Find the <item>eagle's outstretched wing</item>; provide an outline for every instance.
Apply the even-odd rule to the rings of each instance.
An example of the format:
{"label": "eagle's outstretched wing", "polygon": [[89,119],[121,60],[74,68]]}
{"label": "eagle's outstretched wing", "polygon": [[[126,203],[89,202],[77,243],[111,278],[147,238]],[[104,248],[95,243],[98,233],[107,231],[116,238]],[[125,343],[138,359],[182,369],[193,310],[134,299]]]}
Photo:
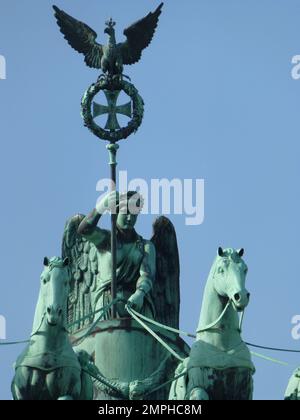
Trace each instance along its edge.
{"label": "eagle's outstretched wing", "polygon": [[157,26],[163,3],[161,3],[153,13],[151,11],[148,15],[134,23],[123,31],[128,40],[123,43],[119,44],[119,47],[121,52],[123,64],[133,64],[139,61],[141,57],[142,51],[144,49],[149,45],[153,37],[155,30]]}
{"label": "eagle's outstretched wing", "polygon": [[103,49],[102,45],[96,42],[97,34],[94,30],[84,23],[72,17],[54,5],[53,8],[55,11],[55,16],[60,30],[69,44],[73,48],[80,53],[83,53],[85,56],[85,61],[88,66],[97,69],[101,68],[101,60],[103,53]]}

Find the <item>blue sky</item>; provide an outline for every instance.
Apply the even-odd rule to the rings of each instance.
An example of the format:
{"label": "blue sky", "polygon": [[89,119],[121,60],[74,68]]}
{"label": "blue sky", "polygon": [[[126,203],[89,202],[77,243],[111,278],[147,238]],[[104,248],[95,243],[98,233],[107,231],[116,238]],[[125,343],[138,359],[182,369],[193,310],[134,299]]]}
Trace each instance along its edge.
{"label": "blue sky", "polygon": [[[299,23],[300,5],[299,1],[249,0],[166,0],[158,29],[151,45],[144,53],[141,62],[125,69],[145,100],[145,118],[138,133],[120,144],[118,155],[119,169],[128,171],[129,178],[197,178],[205,180],[205,221],[200,226],[185,226],[183,215],[170,216],[177,230],[181,264],[181,329],[192,331],[196,330],[204,285],[218,246],[245,248],[245,260],[249,267],[247,286],[251,293],[251,301],[245,315],[243,338],[247,341],[274,346],[300,349],[299,342],[291,337],[291,317],[300,313],[298,264],[299,258],[299,107],[300,81],[291,77],[292,57],[300,53]],[[30,333],[44,255],[59,255],[63,228],[66,218],[77,212],[86,213],[93,207],[97,198],[96,182],[109,174],[107,151],[83,126],[80,115],[80,100],[84,91],[98,77],[98,72],[85,66],[82,57],[69,47],[59,32],[52,14],[52,0],[0,0],[0,52],[7,62],[7,79],[0,81],[1,152],[0,157],[1,213],[1,254],[0,313],[7,319],[7,339],[26,339]],[[103,42],[104,21],[111,16],[117,21],[117,38],[122,40],[122,29],[156,7],[160,1],[138,0],[104,0],[76,1],[57,0],[57,5],[94,28]],[[254,398],[259,399],[281,399],[292,370],[300,364],[300,354],[263,353],[286,361],[290,366],[280,366],[255,357]],[[10,383],[13,373],[12,364],[23,346],[0,347],[0,399],[10,398]],[[140,216],[136,230],[146,237],[150,236],[153,216]]]}

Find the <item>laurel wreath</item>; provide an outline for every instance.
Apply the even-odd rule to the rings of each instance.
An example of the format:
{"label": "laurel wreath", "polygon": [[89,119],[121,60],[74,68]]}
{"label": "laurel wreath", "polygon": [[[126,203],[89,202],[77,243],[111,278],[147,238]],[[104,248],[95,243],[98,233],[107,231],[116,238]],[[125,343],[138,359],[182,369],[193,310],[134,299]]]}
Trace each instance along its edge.
{"label": "laurel wreath", "polygon": [[[134,85],[124,80],[112,83],[106,79],[103,78],[94,83],[87,89],[82,98],[81,105],[81,114],[84,121],[84,125],[96,136],[101,139],[110,141],[111,142],[116,142],[122,139],[126,139],[128,136],[137,131],[142,122],[144,111],[144,102]],[[92,114],[92,102],[94,98],[101,90],[122,90],[131,98],[133,106],[133,114],[132,118],[126,126],[114,131],[104,129],[97,125],[94,120]]]}

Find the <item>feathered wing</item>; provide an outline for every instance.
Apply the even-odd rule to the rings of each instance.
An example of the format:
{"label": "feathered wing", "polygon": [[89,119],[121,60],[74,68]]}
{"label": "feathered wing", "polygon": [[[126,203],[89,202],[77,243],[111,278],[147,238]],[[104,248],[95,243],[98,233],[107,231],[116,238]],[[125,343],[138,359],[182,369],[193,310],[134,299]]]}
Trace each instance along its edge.
{"label": "feathered wing", "polygon": [[[70,332],[74,332],[85,326],[90,324],[93,320],[93,307],[92,294],[97,285],[97,275],[99,274],[97,252],[96,247],[77,233],[79,225],[85,216],[78,214],[67,220],[64,231],[62,245],[62,254],[63,258],[68,257],[70,262],[70,266],[72,275],[70,292],[68,304],[68,325],[73,324],[69,328]],[[80,319],[89,315],[91,316],[83,320]]]}
{"label": "feathered wing", "polygon": [[75,49],[76,51],[85,55],[85,61],[88,66],[94,68],[101,69],[101,60],[103,53],[103,49],[102,45],[96,42],[97,34],[94,30],[84,23],[72,17],[56,6],[53,6],[57,23],[60,28],[60,30],[71,47]]}
{"label": "feathered wing", "polygon": [[153,13],[151,11],[148,15],[134,23],[123,31],[124,35],[128,38],[125,42],[118,45],[119,46],[122,57],[123,64],[133,64],[139,61],[141,57],[142,52],[150,43],[153,37],[155,30],[157,26],[163,3],[161,3],[158,7]]}
{"label": "feathered wing", "polygon": [[180,272],[179,257],[176,234],[174,226],[168,218],[161,216],[153,223],[153,236],[151,240],[155,246],[156,250],[156,277],[153,285],[152,296],[156,310],[156,321],[178,329],[179,325],[180,293],[179,276]]}

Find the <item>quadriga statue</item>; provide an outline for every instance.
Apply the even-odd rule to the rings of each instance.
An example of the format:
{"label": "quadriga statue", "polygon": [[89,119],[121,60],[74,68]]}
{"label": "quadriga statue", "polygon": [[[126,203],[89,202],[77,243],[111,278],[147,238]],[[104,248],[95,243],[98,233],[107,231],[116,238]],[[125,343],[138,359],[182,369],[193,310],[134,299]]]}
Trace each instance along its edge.
{"label": "quadriga statue", "polygon": [[28,344],[15,363],[15,373],[12,383],[12,392],[14,400],[91,400],[93,396],[93,386],[91,378],[85,371],[81,363],[85,352],[80,351],[80,357],[75,353],[70,342],[67,326],[67,302],[69,294],[71,275],[68,258],[63,259],[56,257],[49,259],[45,257],[43,271],[41,275],[40,290],[34,318],[32,333]]}
{"label": "quadriga statue", "polygon": [[244,311],[248,304],[250,295],[245,286],[245,281],[248,267],[242,258],[244,250],[226,249],[219,248],[217,256],[212,266],[206,283],[197,332],[196,340],[192,346],[189,358],[178,366],[176,375],[186,371],[186,375],[173,382],[169,397],[171,399],[212,400],[252,400],[253,386],[252,376],[255,371],[249,351],[241,336],[241,328],[238,313]]}

